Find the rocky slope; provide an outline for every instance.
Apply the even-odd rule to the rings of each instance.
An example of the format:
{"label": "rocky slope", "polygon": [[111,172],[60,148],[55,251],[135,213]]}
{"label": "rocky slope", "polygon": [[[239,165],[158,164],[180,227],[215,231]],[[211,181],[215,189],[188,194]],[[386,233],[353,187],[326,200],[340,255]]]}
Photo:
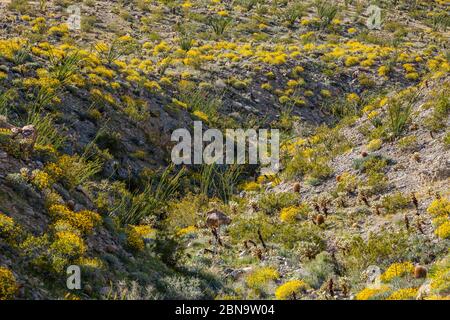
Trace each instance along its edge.
{"label": "rocky slope", "polygon": [[[448,299],[450,291],[448,250],[450,237],[449,164],[449,105],[448,1],[377,1],[383,19],[379,29],[368,29],[368,1],[231,1],[71,1],[13,1],[1,4],[0,55],[0,299],[263,299]],[[256,166],[171,166],[171,133],[178,128],[192,128],[193,121],[202,121],[205,128],[275,128],[281,130],[282,171],[272,175],[259,175]],[[70,291],[66,286],[68,265],[79,265],[82,272],[82,289]],[[69,29],[71,13],[66,9],[75,4],[81,8],[81,29]],[[228,217],[217,230],[210,220],[212,210]],[[32,131],[19,128],[33,124]]]}

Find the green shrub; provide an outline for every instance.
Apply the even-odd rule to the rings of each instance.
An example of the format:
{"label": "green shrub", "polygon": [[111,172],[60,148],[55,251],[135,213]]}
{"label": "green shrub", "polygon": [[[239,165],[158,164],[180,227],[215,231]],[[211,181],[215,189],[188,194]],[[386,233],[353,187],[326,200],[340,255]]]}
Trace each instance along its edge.
{"label": "green shrub", "polygon": [[309,284],[312,287],[317,289],[321,287],[323,283],[333,275],[335,270],[335,265],[333,260],[331,256],[328,252],[324,251],[317,255],[314,259],[310,261],[305,264],[304,268],[307,273],[307,277],[304,277],[305,282]]}
{"label": "green shrub", "polygon": [[415,151],[417,148],[417,137],[413,135],[409,135],[411,136],[402,137],[404,138],[399,139],[398,143],[398,147],[403,151]]}
{"label": "green shrub", "polygon": [[293,193],[289,192],[282,193],[269,193],[262,196],[258,203],[259,208],[265,213],[271,215],[278,213],[281,209],[287,207],[292,206],[298,204],[300,200],[298,194]]}
{"label": "green shrub", "polygon": [[410,204],[411,203],[410,199],[406,197],[400,192],[396,192],[395,194],[383,197],[381,204],[388,214],[394,214],[399,210],[407,208]]}
{"label": "green shrub", "polygon": [[446,93],[442,93],[437,97],[437,101],[435,104],[431,115],[427,117],[424,121],[425,127],[432,132],[436,132],[446,128],[446,120],[450,112],[450,99]]}
{"label": "green shrub", "polygon": [[368,172],[379,172],[383,170],[390,162],[389,160],[380,155],[375,154],[371,154],[367,156],[353,160],[353,165],[354,169],[358,170],[363,173]]}
{"label": "green shrub", "polygon": [[377,233],[377,234],[371,232],[366,240],[358,235],[352,236],[348,245],[348,250],[344,257],[345,267],[351,270],[364,270],[371,265],[387,266],[396,261],[403,261],[409,247],[408,234],[406,231],[400,231],[394,232],[391,230],[384,230]]}
{"label": "green shrub", "polygon": [[323,231],[320,227],[315,225],[311,221],[306,221],[299,225],[287,224],[282,224],[276,227],[275,232],[273,237],[276,242],[288,249],[295,249],[300,255],[302,257],[306,259],[313,259],[318,254],[326,248],[326,243],[324,238]]}

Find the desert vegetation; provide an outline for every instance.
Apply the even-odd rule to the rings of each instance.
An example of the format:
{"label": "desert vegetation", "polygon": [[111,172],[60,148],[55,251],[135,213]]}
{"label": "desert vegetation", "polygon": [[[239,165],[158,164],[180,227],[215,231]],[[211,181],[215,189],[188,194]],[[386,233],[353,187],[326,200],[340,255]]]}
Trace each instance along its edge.
{"label": "desert vegetation", "polygon": [[[11,0],[1,2],[0,57],[0,299],[354,299],[359,300],[450,299],[450,144],[449,121],[450,105],[449,2],[445,0],[423,1],[220,0],[46,1]],[[204,128],[280,129],[281,171],[261,174],[258,165],[173,165],[171,133],[178,128],[192,129],[194,121],[202,121]],[[71,265],[81,266],[82,289],[70,291],[66,286],[66,268]],[[376,28],[369,27],[366,9],[372,4],[382,9],[381,24]],[[73,4],[80,9],[80,28],[71,26]]]}

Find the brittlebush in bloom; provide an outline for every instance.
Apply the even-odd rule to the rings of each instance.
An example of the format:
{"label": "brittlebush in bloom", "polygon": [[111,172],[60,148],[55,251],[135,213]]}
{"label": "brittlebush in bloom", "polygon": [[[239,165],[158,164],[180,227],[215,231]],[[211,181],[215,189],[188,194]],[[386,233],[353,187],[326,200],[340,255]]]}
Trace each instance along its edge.
{"label": "brittlebush in bloom", "polygon": [[384,282],[389,282],[393,279],[397,277],[401,277],[405,275],[411,274],[414,270],[414,265],[410,262],[405,262],[401,263],[394,263],[388,267],[388,268],[381,276],[381,280]]}
{"label": "brittlebush in bloom", "polygon": [[208,122],[209,120],[209,118],[207,114],[199,110],[197,110],[193,112],[193,115],[200,119],[201,120],[205,121],[203,122]]}
{"label": "brittlebush in bloom", "polygon": [[380,139],[372,139],[367,146],[367,149],[370,151],[375,151],[380,149],[382,144],[382,140]]}
{"label": "brittlebush in bloom", "polygon": [[145,245],[144,238],[150,238],[154,235],[155,231],[154,229],[147,225],[141,225],[137,226],[129,225],[126,231],[127,237],[127,244],[132,248],[139,251],[144,249]]}
{"label": "brittlebush in bloom", "polygon": [[6,300],[13,299],[16,293],[18,288],[15,277],[14,277],[13,273],[9,269],[2,267],[0,267],[0,300]]}
{"label": "brittlebush in bloom", "polygon": [[241,188],[245,191],[258,191],[260,188],[261,187],[259,183],[252,181],[251,181],[243,184]]}
{"label": "brittlebush in bloom", "polygon": [[430,287],[431,285],[432,294],[442,296],[448,295],[450,288],[450,254],[445,257],[434,265],[430,271],[429,277],[431,281]]}
{"label": "brittlebush in bloom", "polygon": [[284,222],[290,223],[294,222],[299,218],[302,216],[306,216],[308,212],[309,211],[307,206],[306,205],[302,205],[300,206],[294,206],[283,208],[280,213],[280,220]]}
{"label": "brittlebush in bloom", "polygon": [[260,289],[268,284],[268,282],[278,279],[280,275],[279,275],[278,271],[270,267],[263,267],[254,271],[249,275],[247,276],[246,281],[247,286],[253,289]]}
{"label": "brittlebush in bloom", "polygon": [[43,189],[48,188],[50,182],[50,178],[48,174],[46,172],[36,169],[37,170],[33,170],[31,180],[32,184],[36,186],[38,189],[43,190]]}
{"label": "brittlebush in bloom", "polygon": [[443,239],[447,239],[450,238],[450,220],[448,220],[440,225],[440,226],[436,228],[435,233],[437,236]]}
{"label": "brittlebush in bloom", "polygon": [[413,300],[416,298],[418,291],[418,289],[416,288],[402,288],[404,289],[400,289],[392,293],[387,299],[388,300]]}
{"label": "brittlebush in bloom", "polygon": [[427,209],[428,213],[433,216],[450,215],[450,202],[448,199],[442,198],[441,199],[437,199],[433,200]]}
{"label": "brittlebush in bloom", "polygon": [[82,256],[86,251],[86,246],[82,238],[78,235],[72,232],[68,231],[60,231],[55,234],[55,238],[54,242],[50,245],[51,259],[51,264],[53,269],[57,272],[62,272],[66,266],[72,261]]}
{"label": "brittlebush in bloom", "polygon": [[358,103],[360,101],[360,97],[355,93],[351,93],[349,94],[348,94],[346,98],[347,102],[352,103]]}
{"label": "brittlebush in bloom", "polygon": [[197,230],[198,229],[194,226],[189,226],[184,228],[183,228],[178,231],[177,234],[179,236],[183,236],[189,234],[195,233]]}
{"label": "brittlebush in bloom", "polygon": [[49,207],[49,212],[57,221],[61,220],[65,222],[74,228],[82,233],[88,234],[92,232],[95,226],[96,226],[101,222],[101,218],[99,214],[93,211],[85,210],[78,212],[74,212],[65,206],[59,204],[55,204]]}
{"label": "brittlebush in bloom", "polygon": [[5,239],[7,243],[9,243],[13,244],[18,236],[20,235],[21,231],[21,229],[15,222],[12,218],[0,212],[0,238]]}
{"label": "brittlebush in bloom", "polygon": [[356,294],[355,299],[358,300],[368,300],[379,294],[381,294],[389,290],[389,287],[387,286],[381,286],[378,288],[365,288]]}
{"label": "brittlebush in bloom", "polygon": [[307,284],[304,281],[300,280],[292,280],[285,283],[277,288],[275,294],[276,299],[281,300],[287,300],[291,299],[296,298],[297,295],[301,293],[301,291],[307,288]]}

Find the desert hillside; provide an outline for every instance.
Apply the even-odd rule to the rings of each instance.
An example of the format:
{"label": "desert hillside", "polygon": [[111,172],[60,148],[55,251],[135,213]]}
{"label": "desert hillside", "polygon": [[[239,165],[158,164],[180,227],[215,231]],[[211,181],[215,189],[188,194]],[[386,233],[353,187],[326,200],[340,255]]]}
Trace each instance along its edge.
{"label": "desert hillside", "polygon": [[[342,1],[300,0],[191,0],[52,1],[0,0],[0,299],[356,299],[361,300],[450,299],[450,94],[449,0]],[[280,170],[262,174],[258,164],[173,164],[171,133],[180,128],[192,132],[197,121],[206,129],[277,129],[280,133]],[[82,288],[73,290],[67,286],[67,267],[80,266]]]}

